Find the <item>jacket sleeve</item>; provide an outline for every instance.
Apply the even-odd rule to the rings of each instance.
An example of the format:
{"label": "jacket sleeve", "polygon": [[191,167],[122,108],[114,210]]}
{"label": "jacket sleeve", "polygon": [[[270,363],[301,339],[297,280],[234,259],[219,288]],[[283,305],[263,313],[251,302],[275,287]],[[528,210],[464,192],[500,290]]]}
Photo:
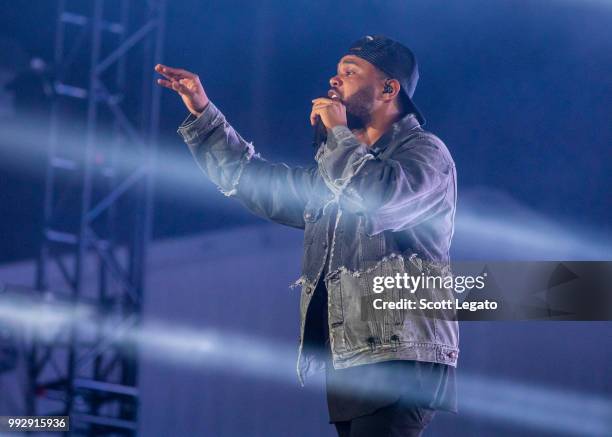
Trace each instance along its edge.
{"label": "jacket sleeve", "polygon": [[398,146],[388,158],[382,158],[371,153],[365,145],[360,143],[351,131],[342,125],[330,130],[328,142],[320,149],[317,158],[319,172],[326,184],[338,197],[342,208],[366,217],[366,231],[370,236],[386,230],[400,231],[421,223],[436,213],[443,203],[449,189],[453,189],[455,171],[454,164],[443,143],[433,135],[423,132],[418,133],[408,141]]}
{"label": "jacket sleeve", "polygon": [[261,217],[286,225],[303,229],[305,225],[303,217],[304,208],[313,188],[317,170],[316,166],[306,169],[299,167],[291,168],[284,164],[275,164],[267,162],[254,152],[253,144],[247,142],[235,131],[215,105],[211,101],[199,118],[191,115],[180,125],[178,132],[186,143],[199,166],[212,182],[227,196],[235,197],[252,212]]}

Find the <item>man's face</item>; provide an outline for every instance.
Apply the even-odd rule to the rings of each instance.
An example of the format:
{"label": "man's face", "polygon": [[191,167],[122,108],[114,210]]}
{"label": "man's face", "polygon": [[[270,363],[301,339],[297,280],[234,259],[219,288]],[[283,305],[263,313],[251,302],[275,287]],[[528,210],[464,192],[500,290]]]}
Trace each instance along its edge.
{"label": "man's face", "polygon": [[337,74],[330,79],[330,85],[332,90],[339,95],[342,103],[346,106],[348,127],[351,129],[356,129],[363,128],[370,120],[376,101],[375,97],[378,89],[382,85],[381,77],[381,73],[370,63],[354,55],[347,55],[342,58],[338,64],[337,69]]}

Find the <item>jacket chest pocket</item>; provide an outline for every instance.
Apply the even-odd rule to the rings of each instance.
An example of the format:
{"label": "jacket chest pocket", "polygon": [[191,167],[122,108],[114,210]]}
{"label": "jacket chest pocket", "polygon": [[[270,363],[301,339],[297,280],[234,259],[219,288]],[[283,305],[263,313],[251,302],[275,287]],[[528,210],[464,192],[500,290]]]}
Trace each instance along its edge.
{"label": "jacket chest pocket", "polygon": [[312,200],[307,203],[303,213],[303,217],[305,224],[305,232],[304,239],[305,245],[310,245],[317,235],[322,229],[322,224],[323,220],[321,220],[323,213],[323,203],[316,200]]}
{"label": "jacket chest pocket", "polygon": [[303,213],[303,218],[305,223],[304,234],[304,248],[302,270],[302,274],[311,280],[315,279],[320,268],[321,262],[325,255],[324,237],[325,233],[323,215],[323,207],[321,203],[309,201],[306,206]]}

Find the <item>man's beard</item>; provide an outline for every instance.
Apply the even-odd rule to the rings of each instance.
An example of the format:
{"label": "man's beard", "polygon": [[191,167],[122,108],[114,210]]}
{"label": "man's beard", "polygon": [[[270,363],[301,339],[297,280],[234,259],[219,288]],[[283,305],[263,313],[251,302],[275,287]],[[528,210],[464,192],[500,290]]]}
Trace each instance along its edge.
{"label": "man's beard", "polygon": [[342,102],[346,106],[347,120],[347,127],[352,130],[357,129],[364,129],[371,119],[371,114],[374,98],[374,86],[365,86],[347,99]]}

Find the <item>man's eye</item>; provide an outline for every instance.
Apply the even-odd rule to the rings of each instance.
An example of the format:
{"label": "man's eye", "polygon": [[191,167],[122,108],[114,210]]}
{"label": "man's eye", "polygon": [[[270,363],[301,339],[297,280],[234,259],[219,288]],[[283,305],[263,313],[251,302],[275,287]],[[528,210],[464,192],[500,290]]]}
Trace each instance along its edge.
{"label": "man's eye", "polygon": [[352,71],[346,71],[345,75],[348,76],[352,75],[355,73]]}

